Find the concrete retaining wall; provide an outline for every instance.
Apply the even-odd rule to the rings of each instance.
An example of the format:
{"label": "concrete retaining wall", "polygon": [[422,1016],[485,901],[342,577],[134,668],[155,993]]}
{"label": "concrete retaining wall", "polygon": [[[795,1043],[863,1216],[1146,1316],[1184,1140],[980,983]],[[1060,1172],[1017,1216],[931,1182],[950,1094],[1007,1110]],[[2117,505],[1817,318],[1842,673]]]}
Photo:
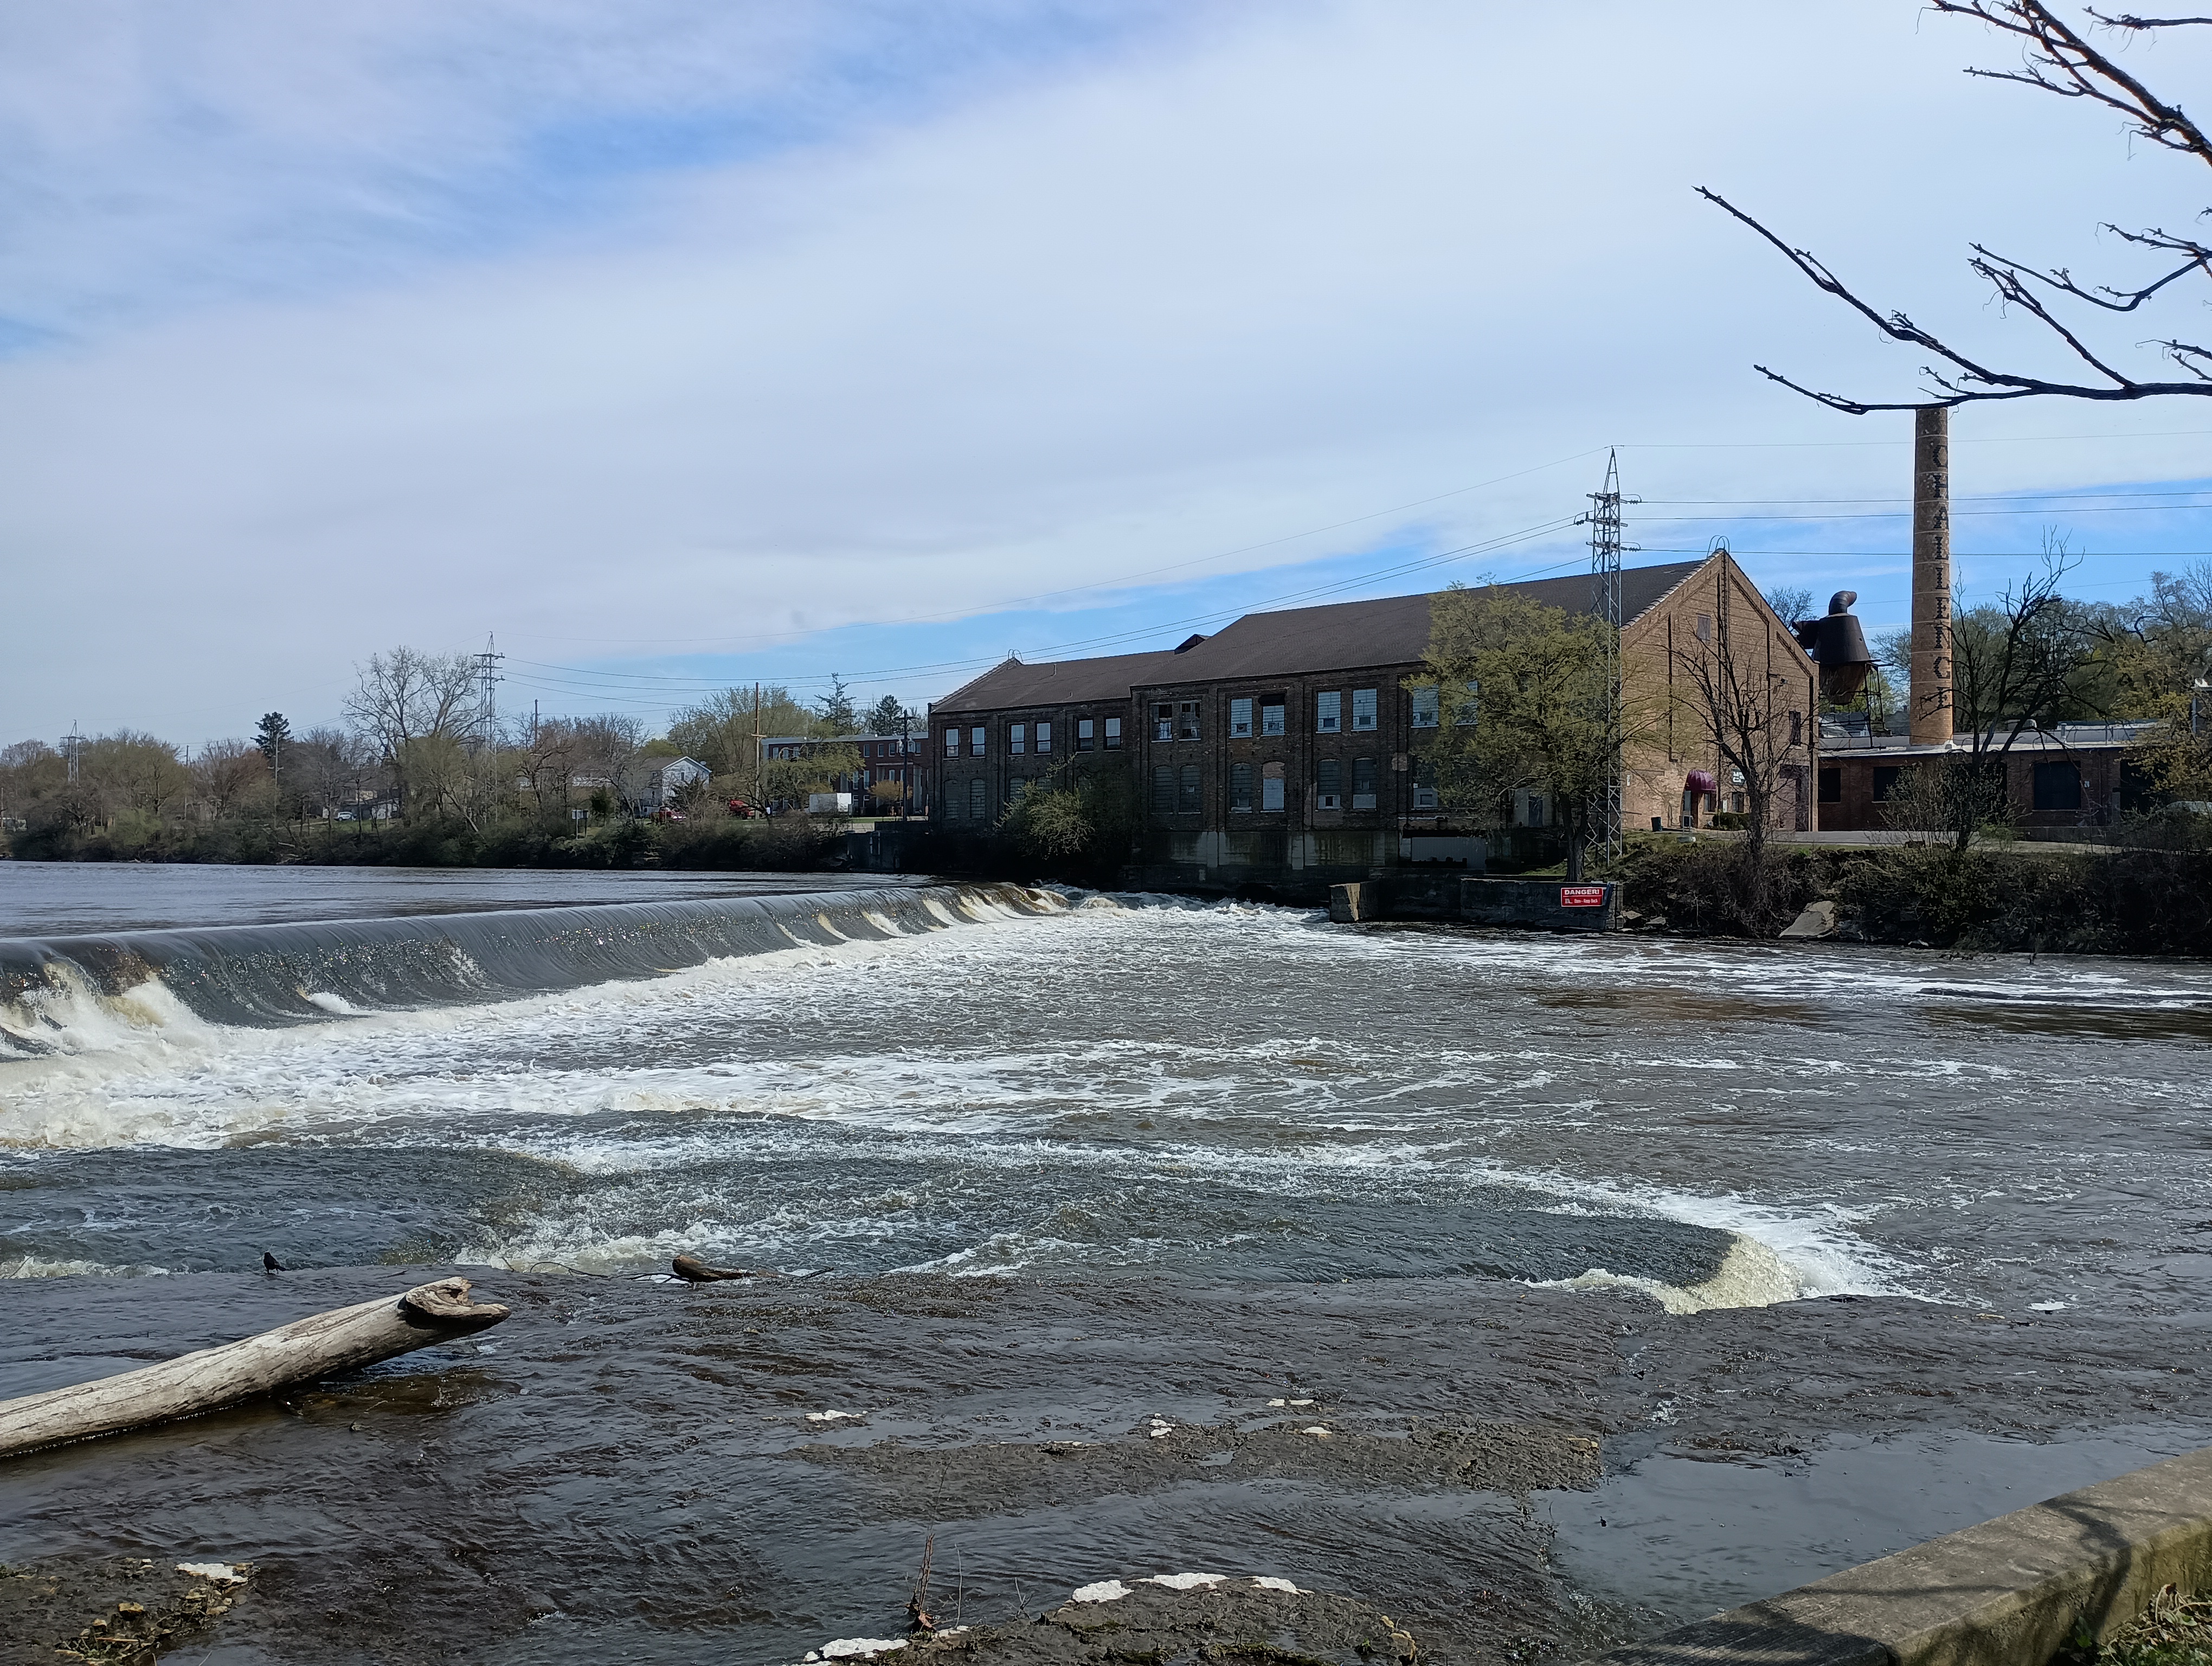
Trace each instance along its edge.
{"label": "concrete retaining wall", "polygon": [[2188,1590],[2212,1587],[2212,1448],[2172,1459],[2038,1505],[1600,1657],[1608,1666],[2045,1666],[2081,1620],[2101,1639],[2136,1617],[2166,1584]]}
{"label": "concrete retaining wall", "polygon": [[[1610,884],[1570,886],[1557,879],[1511,879],[1468,877],[1459,880],[1459,917],[1473,923],[1577,932],[1607,932],[1620,930],[1620,886]],[[1602,893],[1602,901],[1597,906],[1568,906],[1563,898],[1576,893]]]}

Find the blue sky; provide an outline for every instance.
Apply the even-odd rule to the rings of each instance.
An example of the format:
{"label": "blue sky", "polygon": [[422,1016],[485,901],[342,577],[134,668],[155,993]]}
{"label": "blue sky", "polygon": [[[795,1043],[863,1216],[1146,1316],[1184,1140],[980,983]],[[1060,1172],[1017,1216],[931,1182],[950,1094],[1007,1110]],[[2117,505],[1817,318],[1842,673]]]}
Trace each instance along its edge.
{"label": "blue sky", "polygon": [[[660,714],[709,685],[761,679],[927,702],[1000,656],[1158,646],[1250,607],[1575,569],[1585,557],[1572,518],[1618,445],[1639,560],[1674,559],[1724,535],[1759,580],[1856,589],[1870,628],[1903,621],[1909,417],[1836,416],[1760,380],[1754,359],[1824,384],[1910,398],[1917,361],[1834,308],[1692,190],[1720,188],[1881,296],[1990,350],[2039,354],[1963,270],[1969,239],[2098,272],[2131,270],[2099,225],[2181,222],[2206,196],[2181,161],[2131,144],[2104,118],[1960,74],[2002,47],[1904,1],[1498,9],[1424,0],[1285,3],[587,4],[581,1],[94,3],[0,14],[0,523],[13,605],[0,612],[0,739],[131,725],[191,743],[242,733],[273,706],[302,726],[334,718],[358,661],[391,645],[507,651],[507,706]],[[1974,409],[1955,419],[1958,569],[1970,590],[2001,589],[2057,530],[2084,559],[2071,587],[2115,602],[2212,547],[2212,401]],[[2212,58],[2179,41],[2142,53],[2142,73],[2186,98]],[[2146,370],[2134,337],[2198,329],[2198,294],[2113,342]]]}

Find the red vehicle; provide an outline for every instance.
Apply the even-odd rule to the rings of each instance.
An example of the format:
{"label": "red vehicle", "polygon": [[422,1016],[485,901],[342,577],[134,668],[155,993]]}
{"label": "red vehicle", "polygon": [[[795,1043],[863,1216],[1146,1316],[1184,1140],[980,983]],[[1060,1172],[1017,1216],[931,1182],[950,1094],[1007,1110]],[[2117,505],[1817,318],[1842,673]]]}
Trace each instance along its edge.
{"label": "red vehicle", "polygon": [[740,818],[751,818],[756,813],[751,806],[743,797],[733,797],[727,800],[727,809],[730,815]]}

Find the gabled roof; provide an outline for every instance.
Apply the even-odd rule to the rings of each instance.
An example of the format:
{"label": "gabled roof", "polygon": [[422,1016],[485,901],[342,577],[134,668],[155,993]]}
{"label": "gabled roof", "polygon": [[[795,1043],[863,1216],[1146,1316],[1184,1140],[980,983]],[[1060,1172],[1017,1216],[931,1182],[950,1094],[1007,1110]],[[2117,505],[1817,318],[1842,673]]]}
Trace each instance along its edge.
{"label": "gabled roof", "polygon": [[1167,650],[1030,665],[1012,658],[932,704],[932,714],[1126,700],[1132,687],[1173,675],[1160,667],[1188,660],[1189,655]]}
{"label": "gabled roof", "polygon": [[[1030,665],[1010,659],[932,705],[933,715],[1127,699],[1133,688],[1417,664],[1430,641],[1431,594],[1422,593],[1244,615],[1210,637],[1194,637],[1178,649]],[[1622,570],[1623,624],[1634,621],[1706,563],[1692,561]],[[1591,578],[1583,574],[1505,585],[1540,604],[1578,614],[1591,611]]]}
{"label": "gabled roof", "polygon": [[[1298,674],[1415,663],[1422,660],[1430,639],[1432,596],[1427,593],[1245,615],[1189,651],[1170,657],[1170,666],[1150,681],[1159,684],[1222,678]],[[1701,561],[1623,569],[1623,624],[1633,621],[1699,569]],[[1522,581],[1504,586],[1545,605],[1578,614],[1591,611],[1593,587],[1587,573],[1564,577]]]}

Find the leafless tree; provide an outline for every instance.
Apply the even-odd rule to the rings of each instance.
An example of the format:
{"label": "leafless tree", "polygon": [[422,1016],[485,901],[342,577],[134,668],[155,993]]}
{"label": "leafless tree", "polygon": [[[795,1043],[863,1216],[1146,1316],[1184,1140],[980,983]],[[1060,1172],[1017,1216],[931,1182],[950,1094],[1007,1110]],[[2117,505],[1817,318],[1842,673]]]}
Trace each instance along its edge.
{"label": "leafless tree", "polygon": [[[2054,380],[2003,368],[1956,348],[1898,309],[1886,312],[1866,301],[1809,250],[1793,246],[1757,219],[1707,187],[1699,193],[1748,227],[1782,252],[1815,287],[1847,305],[1891,338],[1935,356],[1921,372],[1929,383],[1923,398],[1901,402],[1869,401],[1808,387],[1761,363],[1761,374],[1832,408],[1851,414],[2047,396],[2122,402],[2165,395],[2212,396],[2212,348],[2174,338],[2150,341],[2180,373],[2179,379],[2148,380],[2123,371],[2053,308],[2069,303],[2106,313],[2131,314],[2183,278],[2212,278],[2212,246],[2160,227],[2129,231],[2109,222],[2102,228],[2158,259],[2158,270],[2143,282],[2108,286],[2077,280],[2067,267],[2037,267],[1973,242],[1969,265],[2008,309],[2016,308],[2045,327],[2087,370],[2083,380]],[[1933,11],[1977,20],[2021,44],[2020,69],[1969,69],[1970,76],[2015,82],[2118,112],[2138,137],[2212,167],[2212,139],[2177,106],[2163,100],[2089,38],[2096,27],[2122,37],[2212,24],[2212,16],[2154,17],[2086,11],[2088,25],[2070,25],[2047,0],[1929,0]]]}
{"label": "leafless tree", "polygon": [[398,773],[404,796],[411,751],[422,741],[456,741],[467,727],[472,710],[477,668],[473,657],[465,654],[431,654],[404,646],[373,656],[359,669],[356,687],[345,699],[344,714],[358,732],[372,740]]}
{"label": "leafless tree", "polygon": [[270,780],[270,766],[259,745],[237,739],[208,743],[201,747],[191,767],[197,794],[215,820],[226,820],[237,813],[255,791]]}
{"label": "leafless tree", "polygon": [[1766,846],[1791,763],[1791,748],[1803,746],[1805,725],[1814,720],[1808,707],[1806,668],[1802,655],[1778,666],[1772,655],[1771,630],[1760,620],[1750,643],[1737,644],[1725,605],[1716,618],[1712,641],[1692,642],[1674,651],[1678,684],[1692,715],[1719,760],[1739,780],[1746,800],[1746,842],[1737,904],[1745,927],[1760,930],[1767,925]]}

